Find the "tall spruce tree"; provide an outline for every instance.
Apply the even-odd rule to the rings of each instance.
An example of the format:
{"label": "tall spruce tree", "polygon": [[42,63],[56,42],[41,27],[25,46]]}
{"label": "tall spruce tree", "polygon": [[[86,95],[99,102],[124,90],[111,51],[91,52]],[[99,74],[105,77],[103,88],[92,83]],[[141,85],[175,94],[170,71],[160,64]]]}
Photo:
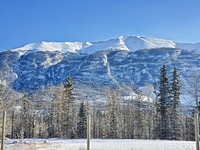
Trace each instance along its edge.
{"label": "tall spruce tree", "polygon": [[56,108],[57,120],[57,136],[63,138],[75,138],[76,130],[76,118],[75,99],[75,95],[73,91],[74,87],[74,84],[70,77],[68,77],[66,82],[59,88],[57,96]]}
{"label": "tall spruce tree", "polygon": [[87,116],[86,107],[83,101],[82,101],[80,106],[78,116],[77,131],[77,137],[80,138],[86,138],[87,128]]}
{"label": "tall spruce tree", "polygon": [[180,93],[181,95],[180,89],[181,85],[180,84],[179,75],[178,71],[176,67],[175,66],[173,71],[172,88],[172,100],[173,104],[172,102],[171,115],[171,119],[172,135],[172,139],[175,140],[179,140],[181,139],[181,135],[180,116],[179,110],[180,102]]}
{"label": "tall spruce tree", "polygon": [[167,69],[165,65],[166,64],[164,64],[161,69],[161,73],[159,77],[160,81],[159,91],[158,106],[158,111],[160,114],[160,139],[170,139],[171,137],[170,119],[170,114],[169,110],[170,106],[170,97],[169,78],[167,76]]}
{"label": "tall spruce tree", "polygon": [[70,77],[68,77],[66,82],[64,84],[63,103],[64,115],[65,115],[63,119],[64,126],[63,130],[64,129],[66,133],[65,137],[71,138],[75,138],[75,131],[76,123],[75,118],[76,114],[75,105],[75,94],[73,93],[74,87],[74,83]]}

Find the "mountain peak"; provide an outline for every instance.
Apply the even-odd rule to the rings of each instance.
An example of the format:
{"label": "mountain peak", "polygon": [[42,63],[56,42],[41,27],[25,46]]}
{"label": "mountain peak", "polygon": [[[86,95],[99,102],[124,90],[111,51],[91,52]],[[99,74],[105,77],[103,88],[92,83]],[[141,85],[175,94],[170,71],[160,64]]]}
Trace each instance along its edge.
{"label": "mountain peak", "polygon": [[138,36],[139,35],[135,36],[120,36],[119,39],[124,41],[121,43],[124,43],[127,48],[131,51],[135,51],[140,49],[144,49],[159,48],[165,48],[163,47],[170,48],[175,48],[176,44],[173,41],[161,39],[154,38],[142,36]]}

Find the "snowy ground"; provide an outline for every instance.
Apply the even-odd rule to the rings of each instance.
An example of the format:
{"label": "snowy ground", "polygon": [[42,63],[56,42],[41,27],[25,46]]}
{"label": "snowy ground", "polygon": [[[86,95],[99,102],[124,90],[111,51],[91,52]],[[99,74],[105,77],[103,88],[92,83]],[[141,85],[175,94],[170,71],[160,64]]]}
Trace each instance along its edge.
{"label": "snowy ground", "polygon": [[[171,141],[151,140],[114,140],[98,139],[95,139],[91,140],[91,150],[195,150],[195,142],[189,141]],[[86,144],[88,142],[84,139],[80,140],[73,140],[50,139],[46,141],[47,140],[41,139],[26,139],[21,143],[17,143],[16,144],[17,140],[12,140],[8,139],[5,146],[5,150],[86,150]]]}

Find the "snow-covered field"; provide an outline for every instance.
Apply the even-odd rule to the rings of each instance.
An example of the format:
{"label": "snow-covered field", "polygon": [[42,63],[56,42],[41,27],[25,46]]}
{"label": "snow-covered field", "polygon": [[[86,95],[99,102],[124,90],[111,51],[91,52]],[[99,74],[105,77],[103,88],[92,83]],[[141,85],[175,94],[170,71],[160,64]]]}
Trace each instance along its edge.
{"label": "snow-covered field", "polygon": [[[91,142],[91,150],[195,150],[195,142],[191,141],[176,141],[146,140],[130,140],[124,139],[115,140],[117,139],[112,140],[108,139],[109,140],[103,139],[92,139]],[[26,139],[22,142],[20,143],[16,143],[17,140],[13,140],[7,139],[5,147],[7,148],[4,150],[86,150],[86,145],[87,141],[84,139],[72,140],[66,139],[47,139],[49,140],[41,139]]]}

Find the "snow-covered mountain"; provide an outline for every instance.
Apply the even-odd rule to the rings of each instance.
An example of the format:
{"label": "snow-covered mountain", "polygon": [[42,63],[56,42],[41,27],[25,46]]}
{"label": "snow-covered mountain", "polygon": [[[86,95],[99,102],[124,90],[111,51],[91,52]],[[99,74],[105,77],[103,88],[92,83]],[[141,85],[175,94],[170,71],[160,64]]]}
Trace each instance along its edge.
{"label": "snow-covered mountain", "polygon": [[156,48],[166,47],[175,48],[176,44],[172,41],[168,40],[164,40],[152,38],[143,37],[139,36],[121,36],[118,38],[105,41],[95,42],[49,42],[33,43],[14,49],[11,50],[21,52],[23,54],[29,51],[33,52],[38,51],[51,51],[49,52],[58,51],[63,53],[70,52],[76,53],[78,52],[85,53],[89,53],[90,54],[100,50],[113,49],[117,49],[129,51],[135,51],[139,49],[143,49]]}
{"label": "snow-covered mountain", "polygon": [[137,50],[141,49],[162,48],[178,48],[190,50],[200,50],[200,43],[193,44],[191,43],[179,43],[169,40],[159,39],[140,36],[121,36],[115,39],[111,39],[106,41],[92,42],[49,42],[33,43],[17,48],[10,50],[12,51],[16,51],[21,52],[22,55],[27,53],[39,51],[48,51],[52,52],[57,51],[64,53],[68,52],[77,53],[86,53],[91,54],[97,51],[103,50],[114,49],[129,51],[134,52]]}
{"label": "snow-covered mountain", "polygon": [[178,48],[185,49],[193,51],[194,50],[200,50],[200,43],[193,44],[191,43],[177,43],[173,41],[169,40],[159,39],[140,36],[121,36],[115,39],[111,39],[106,41],[92,42],[49,42],[33,43],[17,48],[11,50],[11,51],[16,52],[20,52],[21,55],[28,54],[33,52],[44,51],[54,52],[56,51],[64,53],[68,52],[77,53],[84,53],[91,54],[97,51],[104,50],[112,50],[110,49],[116,50],[114,49],[129,51],[134,52],[140,49],[162,48]]}
{"label": "snow-covered mountain", "polygon": [[156,81],[160,72],[160,68],[164,62],[168,68],[170,74],[174,66],[178,68],[181,75],[182,85],[189,86],[191,71],[200,69],[200,43],[193,44],[187,43],[178,43],[173,41],[139,36],[121,36],[117,38],[104,41],[94,42],[49,42],[33,43],[14,49],[4,51],[0,53],[0,83],[8,84],[15,90],[23,92],[29,92],[39,88],[44,85],[45,86],[52,84],[57,85],[64,81],[69,74],[72,77],[77,86],[88,86],[94,88],[100,88],[104,86],[119,86],[123,83],[129,84],[134,82],[137,86],[143,86],[147,83],[151,84]]}

